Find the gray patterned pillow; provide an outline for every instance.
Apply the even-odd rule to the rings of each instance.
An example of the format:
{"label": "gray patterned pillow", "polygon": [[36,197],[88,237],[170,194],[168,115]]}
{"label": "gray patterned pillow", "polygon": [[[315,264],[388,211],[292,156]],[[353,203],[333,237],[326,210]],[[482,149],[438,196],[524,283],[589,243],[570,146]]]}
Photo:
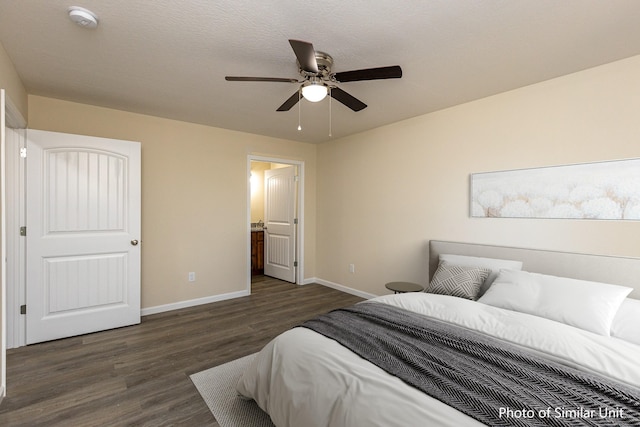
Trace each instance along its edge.
{"label": "gray patterned pillow", "polygon": [[449,295],[473,300],[477,300],[481,285],[490,273],[490,269],[478,267],[464,266],[452,264],[443,261],[439,263],[438,267],[426,291],[430,293]]}

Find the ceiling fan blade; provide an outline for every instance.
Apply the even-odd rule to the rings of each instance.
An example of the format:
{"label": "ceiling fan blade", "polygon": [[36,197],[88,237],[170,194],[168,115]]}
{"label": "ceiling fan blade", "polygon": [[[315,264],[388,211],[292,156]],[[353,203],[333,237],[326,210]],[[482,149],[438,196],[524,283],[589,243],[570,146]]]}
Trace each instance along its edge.
{"label": "ceiling fan blade", "polygon": [[298,79],[286,78],[282,78],[260,77],[246,77],[230,76],[226,76],[225,79],[227,81],[232,81],[255,82],[274,82],[295,83],[299,83]]}
{"label": "ceiling fan blade", "polygon": [[300,65],[301,69],[305,71],[314,73],[318,73],[319,71],[316,60],[315,51],[312,44],[304,41],[290,39],[289,42],[297,58]]}
{"label": "ceiling fan blade", "polygon": [[368,80],[400,78],[402,77],[402,70],[400,66],[396,65],[394,66],[382,67],[349,71],[343,72],[335,73],[335,79],[339,82],[346,82]]}
{"label": "ceiling fan blade", "polygon": [[356,98],[339,88],[335,87],[329,91],[331,97],[335,99],[340,102],[354,111],[361,111],[368,106]]}
{"label": "ceiling fan blade", "polygon": [[298,103],[300,96],[299,91],[296,91],[293,95],[284,102],[277,110],[278,111],[289,111],[292,107]]}

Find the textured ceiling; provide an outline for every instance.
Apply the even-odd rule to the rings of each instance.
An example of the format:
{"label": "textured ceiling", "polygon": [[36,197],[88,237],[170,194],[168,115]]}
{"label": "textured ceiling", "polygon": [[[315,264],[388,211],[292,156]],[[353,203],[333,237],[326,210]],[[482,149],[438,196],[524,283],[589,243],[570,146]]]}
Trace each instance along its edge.
{"label": "textured ceiling", "polygon": [[[232,0],[0,0],[0,39],[29,93],[286,139],[318,143],[329,139],[329,99],[316,104],[301,102],[302,131],[298,131],[298,106],[287,112],[276,112],[276,108],[298,89],[293,83],[226,82],[224,75],[298,78],[296,60],[287,40],[291,38],[312,42],[315,48],[334,56],[334,72],[399,64],[403,69],[403,79],[342,83],[340,87],[369,105],[361,113],[352,111],[335,101],[331,103],[333,139],[631,56],[640,55],[640,0],[389,0],[310,1],[294,0]],[[78,27],[67,18],[67,9],[74,4],[96,12],[101,22],[95,31]]]}

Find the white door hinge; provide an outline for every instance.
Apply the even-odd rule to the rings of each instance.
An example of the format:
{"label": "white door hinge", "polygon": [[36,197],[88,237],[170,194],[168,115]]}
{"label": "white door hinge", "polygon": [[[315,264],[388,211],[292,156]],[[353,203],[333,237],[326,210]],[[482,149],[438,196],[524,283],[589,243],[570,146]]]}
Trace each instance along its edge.
{"label": "white door hinge", "polygon": [[20,148],[20,157],[22,158],[26,158],[27,156],[27,149],[23,147],[24,148]]}

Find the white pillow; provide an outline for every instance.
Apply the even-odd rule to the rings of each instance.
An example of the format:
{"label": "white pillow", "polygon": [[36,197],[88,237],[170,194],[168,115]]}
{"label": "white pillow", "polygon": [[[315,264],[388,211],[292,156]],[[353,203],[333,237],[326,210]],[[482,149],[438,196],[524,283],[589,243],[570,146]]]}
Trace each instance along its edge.
{"label": "white pillow", "polygon": [[611,336],[633,343],[640,345],[640,300],[626,298],[622,303],[612,323],[611,330]]}
{"label": "white pillow", "polygon": [[492,285],[478,302],[499,307],[543,317],[570,325],[602,335],[609,336],[613,320],[622,302],[632,289],[627,287],[540,274],[523,271],[502,270]]}
{"label": "white pillow", "polygon": [[491,270],[490,275],[486,278],[479,291],[478,296],[483,295],[498,275],[501,269],[516,270],[521,270],[523,265],[522,261],[509,260],[490,258],[477,257],[448,254],[442,254],[438,256],[440,262],[444,261],[450,264],[472,267],[479,267]]}

